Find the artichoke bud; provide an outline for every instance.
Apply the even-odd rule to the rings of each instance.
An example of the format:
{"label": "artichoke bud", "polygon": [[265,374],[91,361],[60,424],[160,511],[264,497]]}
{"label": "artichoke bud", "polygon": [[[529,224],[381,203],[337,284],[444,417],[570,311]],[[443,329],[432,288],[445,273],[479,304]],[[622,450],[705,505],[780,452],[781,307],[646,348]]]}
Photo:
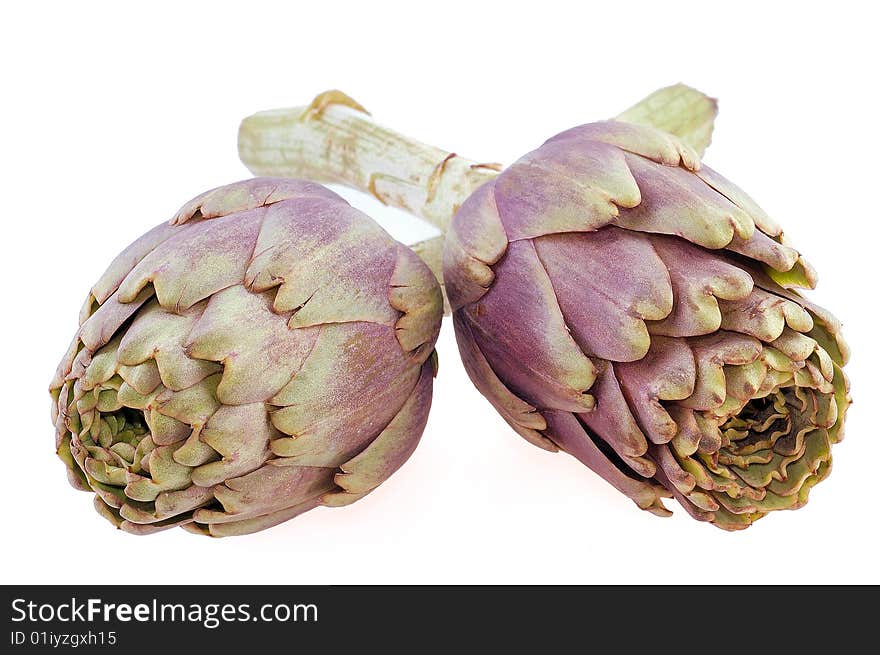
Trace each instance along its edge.
{"label": "artichoke bud", "polygon": [[411,250],[396,242],[373,221],[319,184],[280,178],[256,178],[205,192],[185,205],[174,218],[143,235],[118,256],[91,291],[81,314],[80,327],[51,384],[57,450],[75,487],[93,491],[98,512],[122,529],[140,535],[175,526],[214,536],[245,534],[270,527],[320,505],[337,506],[351,503],[372,491],[404,463],[419,442],[430,406],[435,363],[433,352],[442,316],[442,293],[432,273]]}
{"label": "artichoke bud", "polygon": [[652,128],[612,121],[583,125],[555,136],[480,188],[460,207],[447,236],[443,272],[461,355],[472,381],[519,434],[540,447],[572,454],[647,511],[667,515],[662,497],[675,497],[692,516],[725,529],[743,529],[770,511],[804,506],[811,488],[831,471],[831,445],[840,441],[849,398],[843,367],[849,355],[836,318],[795,291],[816,286],[815,270],[782,238],[781,228],[743,191],[700,162],[697,153],[675,137]]}

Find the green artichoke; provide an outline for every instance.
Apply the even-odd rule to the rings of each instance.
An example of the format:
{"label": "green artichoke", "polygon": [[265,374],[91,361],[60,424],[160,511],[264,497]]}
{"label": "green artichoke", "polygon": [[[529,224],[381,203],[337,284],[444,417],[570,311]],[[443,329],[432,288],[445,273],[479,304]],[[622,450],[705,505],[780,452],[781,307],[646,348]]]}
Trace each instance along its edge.
{"label": "green artichoke", "polygon": [[169,223],[154,228],[122,252],[91,291],[80,315],[80,327],[51,384],[58,456],[66,463],[73,487],[94,492],[96,510],[122,530],[142,535],[175,526],[214,536],[245,534],[271,527],[317,506],[345,506],[372,491],[404,463],[417,445],[428,417],[436,362],[434,347],[442,315],[442,298],[436,279],[418,257],[338,196],[318,184],[286,179],[258,178],[211,190],[186,204]]}
{"label": "green artichoke", "polygon": [[[426,218],[446,233],[442,269],[462,359],[473,382],[517,432],[540,448],[570,452],[644,509],[666,516],[662,498],[674,496],[693,517],[726,529],[742,529],[771,511],[802,507],[812,487],[831,471],[831,446],[842,439],[849,385],[842,369],[849,355],[837,319],[795,290],[815,286],[816,273],[783,238],[781,228],[740,189],[700,161],[712,131],[716,102],[693,89],[678,84],[653,93],[615,120],[581,126],[558,135],[504,171],[413,141],[373,122],[356,102],[337,92],[320,96],[308,107],[261,112],[243,120],[239,133],[239,155],[251,170],[265,174],[298,174],[314,179],[346,183]],[[442,236],[419,249],[427,257],[441,249]]]}
{"label": "green artichoke", "polygon": [[815,271],[782,239],[782,230],[743,191],[701,162],[697,153],[676,138],[653,128],[611,121],[580,126],[556,136],[481,187],[462,204],[447,235],[443,271],[461,355],[471,380],[518,433],[543,449],[568,451],[643,508],[660,515],[669,514],[660,498],[674,496],[693,517],[732,530],[744,528],[770,511],[804,506],[811,488],[831,472],[831,445],[840,441],[849,396],[843,368],[848,356],[837,319],[793,290],[815,287]]}

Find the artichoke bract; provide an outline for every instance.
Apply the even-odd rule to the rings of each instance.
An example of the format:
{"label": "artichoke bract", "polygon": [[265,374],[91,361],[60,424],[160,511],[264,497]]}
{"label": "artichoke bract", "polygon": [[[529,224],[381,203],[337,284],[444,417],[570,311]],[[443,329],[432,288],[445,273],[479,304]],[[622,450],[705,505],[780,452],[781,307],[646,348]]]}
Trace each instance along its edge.
{"label": "artichoke bract", "polygon": [[257,178],[208,191],[185,205],[170,222],[154,228],[122,252],[91,291],[80,315],[80,327],[51,384],[58,456],[66,463],[73,487],[94,492],[97,511],[123,530],[144,534],[178,525],[190,531],[217,536],[244,534],[270,527],[317,506],[344,506],[366,495],[402,465],[416,447],[428,417],[436,362],[434,347],[442,316],[442,295],[434,276],[416,255],[335,194],[318,184],[289,179]]}
{"label": "artichoke bract", "polygon": [[782,237],[781,228],[743,191],[701,162],[697,153],[675,137],[650,127],[610,121],[585,125],[560,133],[479,188],[457,211],[446,238],[443,273],[463,362],[473,382],[517,433],[540,448],[568,451],[644,509],[663,516],[669,513],[661,499],[672,495],[694,517],[728,530],[742,529],[773,510],[798,508],[806,503],[811,488],[831,472],[831,446],[842,438],[849,386],[841,368],[849,355],[836,318],[794,290],[815,287],[815,271]]}

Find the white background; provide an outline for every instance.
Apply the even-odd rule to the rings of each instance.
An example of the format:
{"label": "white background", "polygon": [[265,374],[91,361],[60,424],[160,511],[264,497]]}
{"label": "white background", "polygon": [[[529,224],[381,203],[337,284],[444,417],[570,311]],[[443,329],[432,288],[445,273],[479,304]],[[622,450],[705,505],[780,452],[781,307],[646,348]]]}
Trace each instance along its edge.
{"label": "white background", "polygon": [[[129,3],[5,3],[0,22],[2,161],[2,412],[0,583],[537,583],[880,582],[877,538],[880,460],[877,424],[877,156],[877,17],[865,14],[868,3],[781,3],[575,2],[272,3],[251,1],[238,3],[151,3],[138,10]],[[855,354],[849,368],[855,403],[848,417],[847,439],[834,450],[835,472],[814,490],[806,509],[774,513],[743,533],[730,534],[690,519],[680,508],[667,520],[644,513],[572,458],[540,451],[514,434],[470,384],[459,362],[451,326],[444,322],[433,410],[421,446],[407,464],[374,494],[346,509],[318,509],[268,532],[218,541],[175,530],[140,538],[117,531],[93,512],[90,495],[72,490],[54,453],[47,384],[76,327],[77,310],[90,287],[119,249],[202,190],[249,176],[236,157],[238,120],[259,109],[304,104],[325,88],[342,88],[372,111],[379,122],[474,159],[509,162],[563,128],[614,115],[654,89],[679,80],[720,98],[721,112],[707,162],[753,194],[820,271],[820,287],[810,296],[840,316]],[[427,227],[362,204],[400,240],[411,242],[429,233]]]}

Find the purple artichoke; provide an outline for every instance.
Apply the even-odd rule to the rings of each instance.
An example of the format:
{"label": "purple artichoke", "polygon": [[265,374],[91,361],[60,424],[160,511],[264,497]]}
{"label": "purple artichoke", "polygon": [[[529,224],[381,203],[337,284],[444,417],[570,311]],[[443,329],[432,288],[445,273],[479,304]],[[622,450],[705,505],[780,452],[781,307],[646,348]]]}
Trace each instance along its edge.
{"label": "purple artichoke", "polygon": [[545,449],[568,451],[644,509],[660,515],[670,514],[660,499],[674,496],[694,518],[731,530],[744,528],[770,511],[804,506],[811,488],[831,471],[831,446],[842,438],[849,383],[841,369],[849,355],[836,318],[792,289],[815,287],[815,272],[783,239],[781,229],[743,191],[700,162],[697,153],[674,137],[652,128],[611,121],[585,125],[559,134],[478,189],[456,213],[447,237],[442,268],[462,358],[472,381],[520,436]]}
{"label": "purple artichoke", "polygon": [[79,329],[51,384],[58,450],[74,487],[94,492],[97,511],[123,530],[143,534],[179,525],[191,531],[216,536],[243,534],[270,527],[319,505],[342,506],[362,498],[400,467],[417,446],[429,412],[435,363],[434,347],[442,314],[442,297],[436,280],[419,258],[346,202],[320,185],[289,179],[257,178],[212,190],[190,201],[171,222],[152,229],[120,254],[92,290],[82,310]]}

